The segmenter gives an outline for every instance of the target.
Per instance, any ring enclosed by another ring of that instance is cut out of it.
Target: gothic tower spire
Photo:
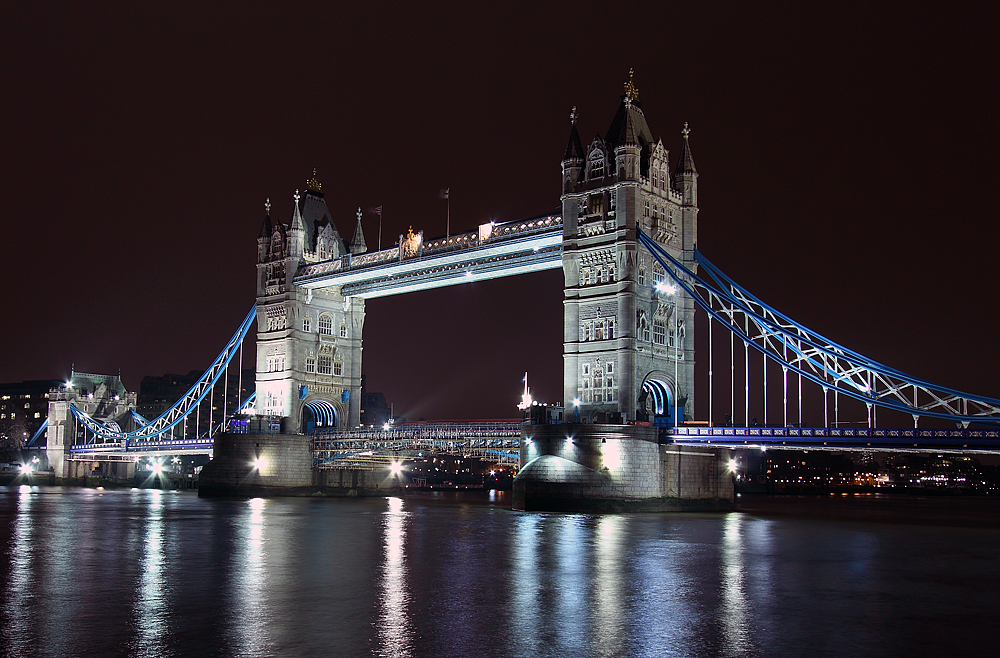
[[[689,139],[690,130],[686,121],[682,131],[683,141],[682,150],[674,173],[673,184],[674,189],[683,195],[684,205],[691,206],[697,206],[697,181],[698,175],[690,148]]]
[[[264,262],[269,251],[271,235],[273,231],[273,226],[270,219],[270,202],[268,197],[265,203],[265,216],[260,233],[258,237],[258,262]]]
[[[300,210],[300,198],[301,198],[297,189],[294,195],[294,207],[293,216],[289,232],[289,256],[295,258],[302,259],[304,252],[304,240],[305,232]]]
[[[571,126],[571,131],[568,144],[562,161],[563,179],[563,193],[572,192],[581,176],[585,159],[584,152],[577,128],[577,109],[575,105],[570,112]]]
[[[350,247],[351,254],[358,254],[366,252],[367,248],[362,227],[362,211],[360,206],[357,211],[357,223],[355,232]]]

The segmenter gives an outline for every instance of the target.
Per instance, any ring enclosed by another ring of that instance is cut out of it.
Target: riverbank
[[[988,496],[920,496],[904,493],[882,494],[845,494],[791,495],[743,494],[736,496],[736,511],[760,517],[799,519],[818,519],[840,522],[855,522],[975,528],[1000,528],[1000,497]]]

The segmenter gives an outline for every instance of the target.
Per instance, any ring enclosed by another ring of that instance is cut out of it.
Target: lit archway
[[[332,403],[326,400],[316,399],[303,404],[302,413],[301,426],[306,433],[311,433],[313,430],[321,428],[332,428],[338,425],[338,416],[336,408]]]

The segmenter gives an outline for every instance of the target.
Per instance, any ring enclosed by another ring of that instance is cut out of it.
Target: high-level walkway
[[[545,215],[529,219],[499,224],[484,224],[476,231],[461,233],[424,242],[416,235],[411,237],[417,255],[404,257],[399,247],[357,255],[348,254],[338,259],[307,266],[300,269],[294,280],[295,284],[307,289],[317,289],[338,286],[345,297],[372,298],[405,293],[562,267],[562,221],[560,215]]]

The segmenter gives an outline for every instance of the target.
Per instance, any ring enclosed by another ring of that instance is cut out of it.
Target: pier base
[[[590,512],[658,511],[726,511],[734,508],[733,478],[728,468],[730,450],[724,449],[684,447],[658,444],[656,428],[627,425],[562,424],[558,425],[525,425],[522,429],[520,455],[521,469],[513,483],[513,507],[520,510]]]
[[[215,438],[212,460],[204,466],[199,477],[199,495],[205,497],[231,496],[240,497],[315,496],[352,497],[400,495],[402,488],[398,477],[392,474],[388,467],[374,470],[314,468],[311,444],[309,436],[294,434],[223,434]]]
[[[215,437],[212,460],[202,468],[199,478],[199,496],[255,496],[309,494],[312,484],[312,453],[309,438],[303,435],[287,434],[226,434]]]

